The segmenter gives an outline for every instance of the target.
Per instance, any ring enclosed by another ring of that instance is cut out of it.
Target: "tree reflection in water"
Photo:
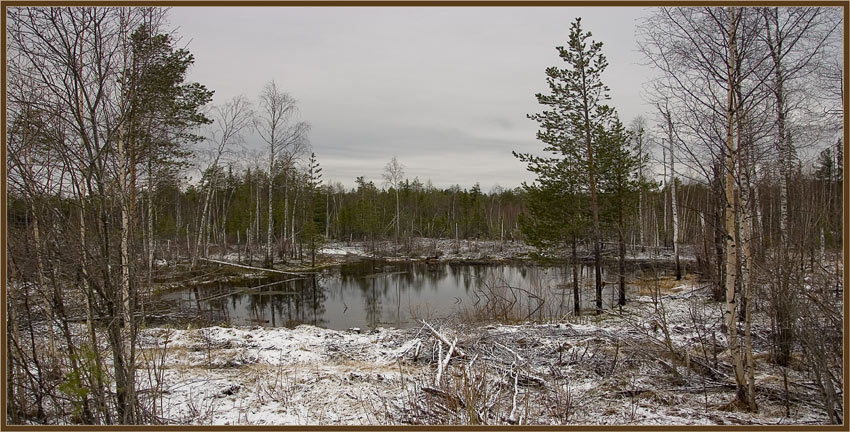
[[[167,294],[185,311],[191,311],[211,323],[293,327],[304,324],[343,330],[353,327],[374,328],[380,326],[410,327],[418,325],[416,320],[446,317],[466,308],[480,307],[485,289],[511,287],[523,290],[545,299],[545,308],[537,308],[533,319],[545,319],[570,313],[572,306],[572,269],[540,266],[530,263],[479,264],[420,262],[389,262],[365,260],[343,265],[295,280],[286,275],[278,275],[219,281],[191,287],[182,292]],[[519,301],[524,311],[537,305],[526,300]],[[638,278],[638,273],[630,272],[630,279]],[[592,296],[582,296],[583,308],[585,301]],[[631,295],[637,290],[632,286]]]

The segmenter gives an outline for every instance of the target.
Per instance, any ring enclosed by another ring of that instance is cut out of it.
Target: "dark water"
[[[565,316],[573,310],[571,269],[523,264],[476,265],[420,262],[392,263],[376,261],[363,261],[347,264],[296,280],[292,276],[280,275],[207,283],[164,295],[162,299],[181,312],[205,323],[229,323],[235,325],[253,325],[293,327],[303,323],[334,329],[417,326],[420,319],[442,318],[459,313],[468,318],[486,320],[541,320]],[[592,268],[586,266],[582,268],[581,292],[580,297],[583,309],[595,308]],[[604,279],[608,284],[603,291],[605,308],[616,302],[616,275],[604,273]],[[626,280],[635,280],[641,271],[631,268]],[[629,285],[626,296],[635,296],[638,288]]]

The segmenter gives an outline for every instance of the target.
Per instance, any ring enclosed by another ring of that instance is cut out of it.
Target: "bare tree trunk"
[[[283,251],[284,259],[286,259],[287,253],[289,248],[287,227],[288,223],[288,214],[289,210],[288,205],[288,178],[286,174],[286,170],[284,167],[284,213],[283,218],[282,237]]]
[[[575,235],[573,235],[572,240],[572,254],[573,276],[573,286],[574,308],[574,313],[577,317],[581,313],[580,298],[579,275],[579,265],[577,257],[577,239]]]
[[[297,258],[297,251],[295,225],[296,225],[297,191],[296,194],[293,198],[293,206],[291,220],[291,235],[290,239],[292,243],[293,258]]]
[[[150,295],[152,288],[152,277],[154,258],[154,252],[155,246],[153,228],[153,187],[154,183],[153,178],[153,165],[150,158],[148,158],[148,177],[147,210],[147,273],[146,295]],[[145,314],[144,307],[145,303],[144,300],[141,304],[142,326],[145,326]]]
[[[328,187],[326,195],[326,206],[325,225],[326,223],[325,230],[325,239],[329,238],[330,215],[330,195],[331,191]]]
[[[780,239],[783,244],[787,245],[789,221],[788,216],[788,188],[791,166],[790,135],[787,130],[786,125],[787,109],[783,87],[784,81],[781,58],[782,50],[782,39],[779,34],[778,7],[765,12],[766,38],[774,66],[773,70],[775,82],[774,94],[776,99],[777,109],[777,121],[778,137],[776,145],[780,160],[779,166],[780,174]],[[772,13],[772,17],[768,18]]]
[[[713,190],[713,201],[712,205],[714,224],[714,247],[716,269],[715,276],[715,286],[713,298],[717,301],[721,301],[724,297],[725,278],[724,255],[724,241],[725,237],[723,217],[724,204],[723,175],[722,177],[723,167],[721,160],[717,160],[714,169],[714,177],[712,186]]]
[[[20,413],[25,412],[26,406],[26,396],[22,387],[22,369],[19,365],[22,363],[19,354],[15,353],[10,346],[18,344],[20,340],[20,334],[17,313],[17,307],[10,303],[6,315],[6,323],[10,333],[9,337],[11,344],[5,353],[5,366],[7,371],[7,406],[6,410],[8,418],[12,424],[21,424]]]
[[[591,194],[591,203],[593,223],[594,260],[595,276],[596,304],[596,310],[597,314],[602,314],[602,280],[601,257],[601,236],[599,216],[599,207],[598,203],[595,167],[593,155],[593,150],[591,138],[589,106],[586,93],[584,95],[584,110],[585,142],[587,157],[589,185]]]
[[[54,309],[51,304],[50,300],[50,296],[44,293],[48,285],[44,269],[44,259],[42,254],[41,237],[40,232],[39,215],[34,202],[30,199],[33,215],[32,230],[33,232],[34,250],[36,258],[37,272],[39,287],[39,291],[42,295],[42,298],[47,316],[48,322],[47,328],[48,332],[48,340],[49,358],[56,360],[56,351],[54,321]]]
[[[637,148],[639,164],[638,162],[638,177],[640,190],[639,191],[638,216],[638,226],[641,249],[646,245],[645,238],[644,205],[644,179],[643,168],[644,164],[643,147],[643,133],[642,129],[638,129],[638,150]]]
[[[104,370],[103,364],[98,346],[97,337],[94,324],[94,313],[93,309],[94,295],[89,280],[87,250],[85,236],[85,230],[84,213],[81,207],[80,214],[80,231],[81,253],[81,269],[83,288],[86,295],[86,324],[90,346],[95,360],[95,364],[98,370]],[[111,424],[111,417],[107,408],[105,397],[105,392],[102,374],[94,374],[95,382],[95,397],[101,414],[106,424]]]
[[[673,242],[676,271],[676,280],[681,280],[682,276],[679,251],[679,223],[677,199],[677,192],[675,172],[675,145],[673,126],[671,114],[666,107],[662,109],[659,103],[659,108],[666,121],[669,148],[670,178],[669,182],[670,186],[671,205],[673,236]],[[665,225],[666,223],[666,215],[665,217]]]
[[[625,256],[626,252],[625,239],[623,229],[623,213],[621,208],[619,214],[618,239],[618,274],[619,292],[618,305],[623,307],[626,303],[626,295],[625,272]]]
[[[742,298],[745,308],[745,350],[747,374],[747,403],[750,411],[755,412],[758,410],[755,399],[755,391],[754,360],[752,348],[751,324],[752,320],[751,315],[752,306],[751,289],[751,275],[753,263],[751,248],[751,221],[746,220],[752,218],[750,212],[745,210],[743,213],[742,236],[742,241],[744,257],[744,264],[742,274],[742,281],[743,287]],[[749,204],[742,203],[742,208]]]
[[[667,159],[667,149],[662,144],[662,160],[663,174],[662,178],[663,186],[662,184],[663,202],[663,218],[662,229],[663,237],[661,243],[665,248],[667,246],[668,226],[667,220],[668,220],[668,191]]]
[[[703,253],[705,257],[705,263],[703,267],[707,270],[706,273],[709,273],[711,270],[711,253],[709,249],[708,242],[708,234],[706,230],[705,215],[703,212],[699,212],[698,215],[700,226],[700,236],[702,239],[702,245]]]
[[[395,189],[396,201],[396,232],[395,239],[397,245],[399,241],[400,221],[400,217],[399,194],[398,188],[397,184]]]
[[[96,368],[100,371],[105,370],[98,345],[97,334],[95,330],[93,305],[95,300],[95,295],[90,282],[88,251],[86,235],[87,229],[85,215],[85,202],[86,190],[85,181],[82,177],[76,182],[77,188],[79,211],[78,210],[80,257],[80,267],[81,283],[86,299],[86,326],[90,345]],[[102,373],[93,374],[95,382],[94,397],[101,415],[105,424],[110,425],[112,421],[106,402],[106,395]]]
[[[659,248],[661,244],[660,239],[660,229],[659,222],[657,216],[657,210],[655,206],[652,206],[652,214],[654,223],[653,224],[655,228],[654,244],[656,251],[657,255]],[[663,189],[662,192],[663,195]]]
[[[260,200],[261,192],[259,173],[258,174],[256,188],[256,206],[255,213],[254,234],[252,238],[254,240],[253,244],[257,252],[261,251],[259,245],[261,244],[260,235]],[[252,249],[251,253],[252,257],[254,255],[254,251]],[[249,265],[252,259],[253,258],[249,258]]]
[[[674,150],[675,144],[670,133],[670,173],[671,195],[671,207],[673,230],[673,242],[675,259],[676,273],[676,280],[682,280],[682,272],[680,260],[679,241],[679,218],[677,200],[677,188],[675,174],[675,167]],[[672,129],[672,123],[668,126]]]
[[[273,201],[273,185],[274,181],[273,174],[273,167],[275,147],[274,144],[270,144],[270,149],[269,166],[268,170],[269,176],[268,185],[268,210],[267,233],[266,258],[266,267],[273,267],[272,239],[273,221],[272,205]],[[272,142],[274,142],[274,131],[272,131]]]
[[[198,256],[202,249],[201,246],[208,230],[207,228],[210,203],[215,185],[214,179],[207,178],[207,193],[205,194],[204,203],[201,212],[201,219],[198,226],[194,250],[192,253],[192,260],[190,266],[193,269]],[[211,175],[212,171],[208,169],[207,173]],[[210,168],[215,168],[212,164]],[[203,253],[204,257],[206,257],[206,253]]]
[[[638,219],[639,241],[642,249],[646,245],[645,241],[644,212],[643,208],[644,204],[644,193],[642,185],[639,194],[639,199],[638,208],[639,212],[638,216],[639,220]],[[638,175],[642,178],[642,174]]]
[[[752,150],[752,141],[749,136],[744,140],[744,115],[739,108],[736,114],[738,133],[738,173],[740,188],[740,210],[738,214],[739,219],[738,224],[741,234],[739,244],[743,257],[741,269],[741,301],[744,308],[744,320],[745,330],[744,353],[747,375],[746,402],[750,411],[757,412],[757,407],[755,400],[754,360],[752,351],[751,320],[752,300],[750,295],[752,282],[751,277],[753,269],[752,249],[751,244],[754,221],[750,196],[750,171],[743,161]],[[736,91],[740,92],[740,87],[736,87]]]
[[[122,423],[127,424],[135,422],[135,400],[134,391],[135,382],[134,378],[135,372],[133,355],[134,351],[134,328],[132,319],[134,302],[132,296],[129,247],[130,228],[129,199],[128,193],[127,164],[124,127],[122,125],[118,135],[118,150],[120,171],[119,178],[121,190],[120,200],[121,214],[120,241],[121,289],[120,294],[121,304],[122,328],[121,335],[126,382],[124,388],[117,391],[124,391],[126,395],[126,404]]]
[[[218,242],[215,237],[217,230],[216,210],[218,207],[218,201],[217,184],[214,184],[212,190],[212,196],[211,200],[212,204],[208,215],[209,223],[204,228],[204,237],[203,258],[209,258],[209,246],[211,242],[211,236],[212,238],[212,242]]]
[[[726,268],[726,309],[724,313],[727,327],[729,347],[737,386],[737,401],[742,404],[747,404],[747,386],[743,361],[738,340],[737,328],[735,290],[737,281],[737,249],[736,216],[738,211],[735,194],[735,180],[737,148],[734,138],[734,120],[736,105],[734,90],[735,86],[737,45],[736,40],[736,7],[729,7],[730,23],[728,39],[729,51],[727,110],[727,123],[725,188]]]
[[[264,88],[260,95],[261,116],[255,118],[255,128],[262,139],[269,147],[269,158],[268,171],[269,179],[266,260],[267,267],[273,265],[272,243],[273,239],[273,199],[274,163],[276,158],[283,162],[284,174],[287,167],[306,144],[305,139],[309,126],[306,122],[292,123],[297,112],[294,98],[278,89],[274,81],[270,81]],[[285,221],[283,230],[286,231]]]

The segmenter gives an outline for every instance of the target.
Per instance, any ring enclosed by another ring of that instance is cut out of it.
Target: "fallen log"
[[[318,274],[314,272],[290,272],[274,269],[249,266],[225,261],[216,260],[205,258],[199,258],[200,260],[214,263],[218,264],[225,265],[253,270],[276,273],[290,275],[295,275],[297,276],[311,274]]]
[[[457,339],[456,337],[451,344],[445,359],[438,359],[438,369],[435,382],[438,386],[440,383],[442,371],[448,367],[448,364],[451,359],[452,354],[456,347]],[[442,348],[440,348],[440,353],[442,352]]]
[[[242,289],[234,291],[215,295],[205,298],[200,299],[198,300],[206,302],[228,296],[236,294],[242,294],[268,287],[298,280],[303,278],[292,278],[281,281],[278,281],[262,285],[255,287],[249,287]],[[292,292],[289,294],[296,294],[296,292]]]

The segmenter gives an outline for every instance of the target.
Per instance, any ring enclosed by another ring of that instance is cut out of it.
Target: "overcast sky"
[[[637,115],[652,113],[641,97],[641,89],[652,73],[643,63],[634,41],[635,25],[647,10],[636,7],[490,7],[474,8],[354,7],[346,8],[294,7],[173,7],[169,19],[197,60],[188,77],[215,91],[214,103],[219,104],[241,93],[255,101],[265,83],[272,80],[298,100],[301,117],[312,125],[309,140],[323,169],[325,181],[338,181],[351,188],[359,175],[380,185],[383,166],[395,155],[405,167],[405,175],[443,187],[457,184],[468,188],[478,181],[486,192],[493,186],[515,187],[534,178],[510,152],[539,152],[543,145],[535,139],[536,123],[525,116],[540,110],[533,94],[547,91],[544,68],[561,63],[554,46],[566,45],[571,22],[580,15],[584,28],[592,32],[595,40],[601,41],[610,65],[602,79],[611,89],[612,104],[626,125]],[[258,135],[246,136],[251,147],[261,149]]]

